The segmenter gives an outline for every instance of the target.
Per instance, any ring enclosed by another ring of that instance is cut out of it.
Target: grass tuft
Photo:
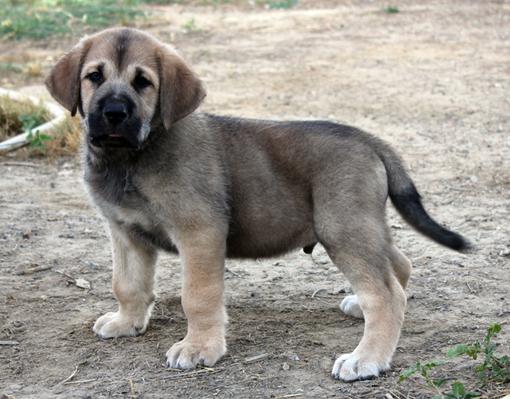
[[[264,0],[263,3],[268,7],[272,9],[289,9],[294,7],[298,4],[298,0]]]
[[[29,134],[28,138],[29,144],[25,150],[19,150],[29,156],[44,156],[50,158],[56,158],[62,156],[68,156],[77,153],[81,142],[81,126],[79,118],[72,118],[69,116],[48,134],[44,133],[38,133],[33,129],[48,121],[52,118],[51,114],[41,105],[35,105],[30,102],[24,102],[12,99],[6,96],[0,96],[0,140],[2,141],[18,134],[25,132]]]
[[[389,14],[395,14],[400,12],[399,8],[396,6],[392,5],[388,5],[385,9],[384,7],[384,12],[385,12]]]
[[[488,327],[486,335],[482,341],[477,341],[467,344],[460,344],[450,349],[447,353],[448,357],[466,356],[474,360],[482,358],[483,362],[477,364],[474,368],[477,378],[478,386],[474,392],[467,389],[464,382],[460,381],[453,381],[448,389],[448,381],[454,379],[449,376],[442,378],[435,378],[437,373],[445,363],[444,361],[431,361],[424,363],[418,361],[412,366],[401,373],[399,381],[401,382],[409,379],[415,376],[415,382],[430,390],[432,399],[469,399],[481,397],[481,390],[490,383],[501,385],[510,383],[510,360],[509,356],[496,354],[497,344],[493,341],[497,334],[501,332],[501,324],[494,323]]]
[[[53,159],[63,156],[70,156],[75,154],[78,152],[81,142],[81,124],[79,118],[67,116],[63,123],[58,126],[51,134],[51,140],[44,142],[44,152],[42,152],[32,149],[31,148],[30,155],[43,155],[48,158]]]
[[[0,140],[4,140],[18,134],[29,130],[50,120],[51,117],[48,111],[41,105],[35,105],[30,102],[25,102],[14,100],[6,96],[0,96]]]

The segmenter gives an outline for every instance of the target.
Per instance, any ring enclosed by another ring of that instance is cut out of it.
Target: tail
[[[468,252],[472,250],[473,246],[469,241],[459,234],[449,230],[439,224],[428,215],[421,202],[421,197],[409,175],[406,171],[401,160],[395,152],[386,144],[378,140],[371,143],[374,149],[385,165],[388,177],[389,195],[396,209],[406,221],[419,232],[440,244],[457,251],[462,252]]]

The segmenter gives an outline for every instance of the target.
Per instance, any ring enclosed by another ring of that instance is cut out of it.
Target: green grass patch
[[[22,64],[18,63],[10,62],[0,62],[0,72],[20,73],[24,72],[24,68]]]
[[[274,9],[289,9],[294,7],[298,5],[298,0],[264,0],[258,2],[267,5],[269,8]]]
[[[384,12],[388,13],[389,14],[395,14],[400,12],[399,8],[398,7],[393,5],[390,5],[384,8]]]
[[[455,381],[452,376],[440,372],[446,361],[430,361],[423,363],[419,361],[409,368],[403,371],[400,376],[400,382],[413,378],[415,383],[429,390],[431,399],[469,399],[481,397],[481,389],[492,383],[498,385],[510,383],[510,359],[508,355],[501,355],[496,353],[497,344],[493,340],[501,331],[501,324],[494,323],[489,326],[483,340],[460,344],[448,350],[447,354],[449,358],[463,356],[475,360],[483,360],[474,365],[473,371],[477,378],[478,386],[474,387],[475,391],[468,390],[464,381]],[[454,381],[449,384],[450,379]]]
[[[173,4],[182,5],[206,6],[218,6],[226,4],[232,4],[234,0],[140,0],[144,3],[150,4],[165,5],[175,5]]]
[[[252,1],[246,0],[139,0],[142,2],[147,4],[166,5],[176,5],[174,4],[193,6],[212,6],[233,5],[242,6],[240,7],[257,5],[259,7],[263,7],[273,9],[289,9],[294,7],[298,4],[299,0],[256,0]]]
[[[60,36],[68,34],[82,34],[89,30],[117,25],[127,25],[136,18],[142,17],[146,14],[140,7],[139,0],[0,0],[0,37],[11,39],[21,39],[26,38],[38,40],[54,36]]]

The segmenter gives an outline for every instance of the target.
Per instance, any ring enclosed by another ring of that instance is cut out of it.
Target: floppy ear
[[[161,116],[165,129],[169,129],[172,124],[190,114],[199,106],[206,94],[204,87],[199,79],[194,73],[174,51],[170,48],[163,46],[160,51],[159,55],[160,79],[160,91],[159,95]]]
[[[45,85],[52,96],[63,106],[70,111],[73,117],[78,109],[82,115],[80,93],[80,75],[83,62],[90,46],[89,41],[80,41],[72,50],[60,58],[55,66],[53,67],[45,81]]]

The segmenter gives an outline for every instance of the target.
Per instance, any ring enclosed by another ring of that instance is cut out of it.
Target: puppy
[[[153,292],[155,263],[159,250],[178,252],[183,264],[182,303],[188,322],[188,334],[167,351],[167,365],[186,370],[200,364],[213,365],[226,353],[225,326],[227,319],[224,301],[224,257],[253,258],[275,256],[296,248],[312,249],[315,242],[321,243],[330,257],[351,283],[355,294],[346,298],[340,306],[345,313],[365,319],[364,335],[357,347],[336,360],[332,371],[333,377],[346,381],[375,377],[388,368],[399,338],[406,305],[405,289],[411,270],[411,263],[393,244],[385,218],[386,203],[388,196],[405,220],[421,233],[441,244],[458,251],[466,251],[470,246],[463,237],[440,226],[424,210],[418,192],[399,158],[386,143],[356,128],[324,121],[283,122],[232,118],[194,112],[206,95],[202,83],[172,47],[141,31],[123,28],[106,30],[83,39],[53,67],[45,83],[53,97],[73,114],[81,114],[85,132],[83,143],[84,178],[92,200],[107,221],[111,237],[113,258],[113,291],[119,305],[117,311],[106,313],[96,321],[93,330],[101,339],[142,334],[147,328],[155,297]]]

